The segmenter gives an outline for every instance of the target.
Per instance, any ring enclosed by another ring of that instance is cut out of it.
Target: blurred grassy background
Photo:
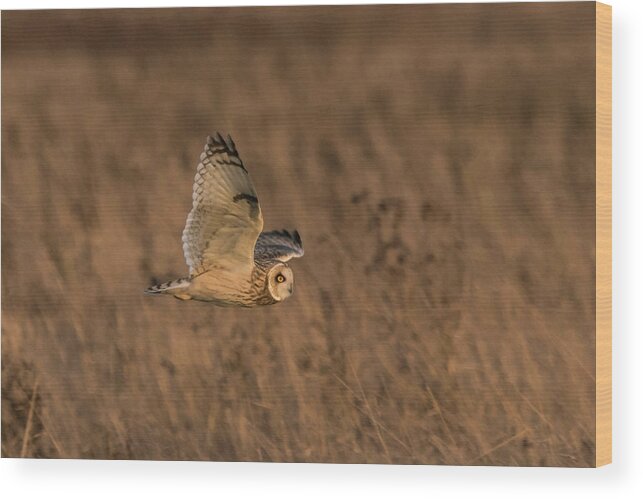
[[[591,466],[594,461],[594,259],[594,3],[292,8],[114,10],[2,12],[2,455],[36,457]],[[299,228],[307,255],[293,264],[297,286],[293,298],[280,305],[255,310],[223,309],[207,304],[143,296],[149,281],[186,275],[179,237],[191,204],[191,181],[207,134],[215,130],[231,133],[253,178],[264,212],[266,229]]]

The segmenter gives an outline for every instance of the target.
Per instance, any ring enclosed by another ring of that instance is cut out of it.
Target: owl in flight
[[[184,255],[190,271],[189,277],[181,278],[148,288],[145,293],[171,295],[182,300],[192,299],[212,302],[217,305],[250,307],[273,304],[284,300],[292,295],[294,282],[293,273],[287,262],[292,258],[303,256],[304,252],[300,235],[295,229],[292,233],[286,230],[263,232],[263,217],[255,189],[230,136],[226,140],[218,133],[213,137],[209,137],[199,161],[193,187],[193,207],[188,216],[182,237]]]

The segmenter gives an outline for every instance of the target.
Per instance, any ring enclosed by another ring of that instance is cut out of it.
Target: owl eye
[[[278,274],[276,278],[276,280],[278,283],[282,283],[285,282],[286,279],[285,278],[282,274]]]

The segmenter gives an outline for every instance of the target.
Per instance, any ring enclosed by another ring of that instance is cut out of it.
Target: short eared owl
[[[209,137],[199,161],[193,187],[193,207],[188,216],[182,237],[184,254],[191,275],[148,288],[146,292],[152,294],[168,294],[183,300],[193,299],[213,302],[218,305],[250,307],[277,303],[291,296],[293,292],[293,272],[287,263],[291,258],[303,256],[304,252],[299,232],[279,231],[263,232],[263,217],[255,190],[230,136],[226,140],[218,133],[213,137]]]

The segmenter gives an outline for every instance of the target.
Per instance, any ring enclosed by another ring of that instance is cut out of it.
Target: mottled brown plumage
[[[294,282],[293,273],[287,263],[291,258],[303,256],[304,252],[299,232],[279,231],[263,232],[263,218],[257,195],[253,185],[230,136],[226,139],[217,133],[208,138],[197,168],[193,189],[193,206],[187,220],[182,239],[184,254],[191,275],[187,278],[181,278],[148,288],[146,292],[152,294],[169,294],[184,300],[192,299],[212,302],[222,306],[241,306],[248,307],[273,304],[284,300],[292,294]]]

